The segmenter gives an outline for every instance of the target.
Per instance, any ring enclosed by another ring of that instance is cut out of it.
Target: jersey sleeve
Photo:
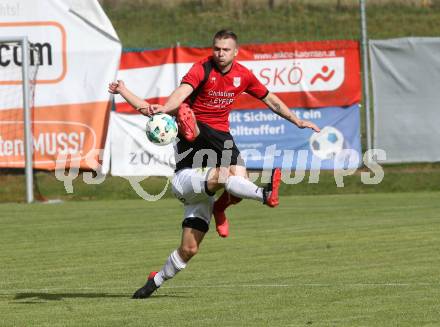
[[[267,96],[269,92],[267,88],[259,81],[253,73],[249,71],[249,83],[245,92],[259,99],[263,99]]]
[[[204,78],[204,72],[203,65],[200,63],[195,63],[186,74],[183,78],[181,82],[181,84],[189,84],[193,89],[197,88]]]

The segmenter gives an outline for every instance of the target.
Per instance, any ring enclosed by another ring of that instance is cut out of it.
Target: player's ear
[[[237,46],[234,50],[234,57],[237,56],[239,51],[238,47]]]

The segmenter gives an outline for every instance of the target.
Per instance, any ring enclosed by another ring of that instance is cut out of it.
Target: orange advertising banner
[[[104,148],[109,109],[109,101],[90,103],[39,107],[34,110],[32,122],[33,136],[33,168],[51,170],[55,169],[57,164],[61,167],[69,167],[72,160],[78,160],[80,169],[94,169],[98,167],[97,150]],[[23,109],[0,110],[0,168],[23,168],[25,161],[23,115]]]

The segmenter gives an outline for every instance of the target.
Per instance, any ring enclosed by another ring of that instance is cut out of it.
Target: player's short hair
[[[233,39],[237,44],[238,42],[238,38],[236,34],[232,31],[230,30],[222,29],[215,34],[213,38],[213,42],[214,44],[215,40],[228,39]]]

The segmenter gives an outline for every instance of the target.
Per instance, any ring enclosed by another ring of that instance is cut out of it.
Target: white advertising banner
[[[92,168],[94,160],[88,161],[89,156],[95,157],[96,150],[103,148],[110,107],[110,97],[106,87],[108,82],[114,80],[120,62],[121,45],[114,29],[97,0],[3,0],[1,4],[0,37],[27,36],[31,46],[37,50],[32,52],[30,58],[31,68],[39,67],[36,76],[33,103],[34,164],[35,168],[54,169],[59,155],[81,156],[81,168]],[[0,94],[9,94],[0,98],[0,119],[4,124],[0,124],[0,138],[3,143],[19,145],[23,137],[22,133],[21,82],[19,77],[21,58],[18,46],[10,43],[2,43],[0,47],[0,67],[5,73],[0,74]],[[14,146],[12,151],[0,151],[0,167],[23,167],[24,162],[23,146]],[[9,132],[14,128],[14,133]]]
[[[112,112],[111,114],[103,165],[103,173],[110,173],[115,176],[173,176],[175,164],[173,145],[161,146],[156,145],[150,142],[145,134],[147,117],[140,115],[129,115]]]

